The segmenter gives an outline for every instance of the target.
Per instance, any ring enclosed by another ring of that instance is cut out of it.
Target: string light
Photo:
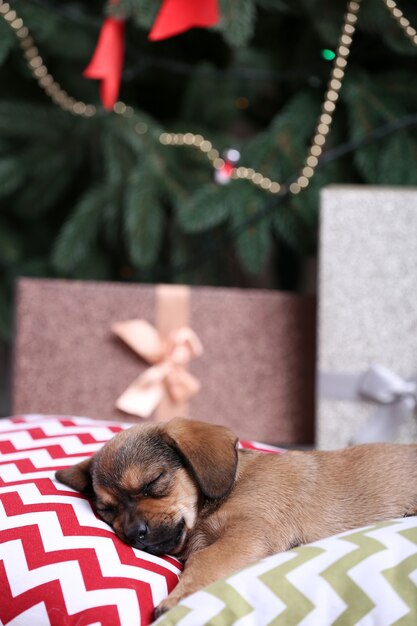
[[[219,159],[218,163],[219,167],[216,168],[215,177],[216,182],[220,184],[225,184],[229,183],[232,178],[232,173],[240,159],[240,152],[233,148],[226,151],[223,159]]]
[[[361,0],[349,0],[347,6],[340,38],[336,52],[326,49],[321,52],[323,59],[333,60],[333,67],[322,106],[321,112],[306,160],[296,180],[287,188],[251,168],[235,165],[229,170],[230,178],[237,180],[246,180],[272,194],[286,193],[297,194],[308,186],[315,172],[329,133],[340,92],[355,29]],[[23,21],[5,0],[0,0],[0,15],[13,30],[18,38],[29,69],[40,86],[56,105],[74,115],[89,118],[97,114],[96,106],[72,98],[50,74],[28,30]],[[162,132],[159,137],[160,143],[165,146],[189,146],[198,149],[205,155],[217,172],[223,171],[226,163],[212,143],[200,134],[189,133],[174,133]],[[391,14],[413,44],[417,46],[417,32],[397,6],[395,0],[383,0]],[[114,107],[114,113],[126,118],[134,117],[134,109],[119,100]],[[138,122],[133,129],[137,135],[147,134],[148,128],[144,122]]]
[[[321,55],[323,59],[327,61],[331,61],[335,59],[336,55],[336,53],[332,50],[328,49],[324,49],[321,51]]]

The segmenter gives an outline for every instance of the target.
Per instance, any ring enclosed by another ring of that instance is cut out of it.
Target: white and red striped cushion
[[[0,420],[0,624],[10,626],[99,626],[144,626],[152,621],[154,608],[177,583],[181,568],[175,558],[153,556],[127,546],[117,538],[109,526],[95,516],[87,499],[56,481],[53,476],[56,469],[71,465],[92,454],[117,432],[131,425],[83,418],[32,415]],[[275,449],[243,441],[241,446],[270,451]]]

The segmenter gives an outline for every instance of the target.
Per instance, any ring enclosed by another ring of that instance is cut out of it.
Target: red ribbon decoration
[[[104,21],[93,57],[82,74],[87,78],[100,80],[100,96],[104,107],[108,110],[112,110],[119,94],[125,49],[124,38],[125,20],[111,17],[107,17]],[[218,0],[164,0],[148,37],[151,42],[175,36],[193,27],[209,27],[215,25],[219,20]]]
[[[107,17],[103,24],[95,51],[89,64],[82,74],[87,78],[101,80],[100,89],[100,96],[104,107],[108,110],[112,110],[116,101],[117,101],[120,87],[123,64],[125,47],[124,40],[125,20],[109,17]]]
[[[162,5],[159,11],[154,24],[149,34],[148,40],[155,41],[171,37],[194,27],[207,27],[215,25],[219,20],[219,12],[217,0],[165,0]]]

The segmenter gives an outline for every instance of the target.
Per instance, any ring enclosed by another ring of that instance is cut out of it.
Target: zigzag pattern
[[[404,602],[404,605],[409,608],[401,619],[399,619],[396,626],[414,626],[417,622],[417,603],[415,602],[417,583],[417,571],[415,563],[414,553],[410,551],[410,556],[403,561],[400,568],[394,566],[385,570],[382,574],[387,580],[390,586]],[[417,545],[417,527],[413,527],[399,532],[399,537],[403,537]]]
[[[151,622],[154,608],[176,584],[181,569],[178,561],[169,557],[159,558],[131,548],[120,541],[106,524],[95,516],[88,501],[81,495],[54,481],[54,470],[71,465],[91,455],[116,433],[131,425],[80,418],[33,415],[0,420],[0,626],[84,626],[145,626]],[[259,448],[257,444],[246,442],[241,446]],[[266,446],[264,452],[274,451]]]
[[[106,441],[127,425],[96,421],[83,418],[59,418],[39,416],[26,416],[0,422],[0,624],[5,625],[25,624],[48,626],[100,624],[104,626],[119,626],[146,625],[152,621],[153,609],[177,583],[180,567],[175,558],[159,558],[131,548],[119,541],[110,528],[95,516],[87,499],[53,480],[55,470],[72,464],[92,454]]]
[[[405,518],[346,533],[267,558],[187,598],[157,622],[158,626],[239,626],[260,625],[287,626],[417,626],[417,518]]]

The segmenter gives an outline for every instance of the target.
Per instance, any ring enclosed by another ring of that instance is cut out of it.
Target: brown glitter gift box
[[[178,414],[186,413],[191,417],[228,426],[241,437],[277,444],[313,443],[314,411],[315,332],[315,298],[279,292],[202,287],[175,287],[185,298],[178,317],[168,299],[161,309],[161,286],[114,283],[32,279],[21,279],[17,286],[13,389],[13,413],[65,414],[138,421],[143,420],[114,408],[117,399],[138,376],[149,370],[150,365],[111,331],[114,323],[141,318],[163,332],[186,324],[192,329],[203,346],[203,354],[192,359],[186,366],[187,371],[202,387],[186,404],[178,404]],[[166,419],[161,405],[149,419]]]

